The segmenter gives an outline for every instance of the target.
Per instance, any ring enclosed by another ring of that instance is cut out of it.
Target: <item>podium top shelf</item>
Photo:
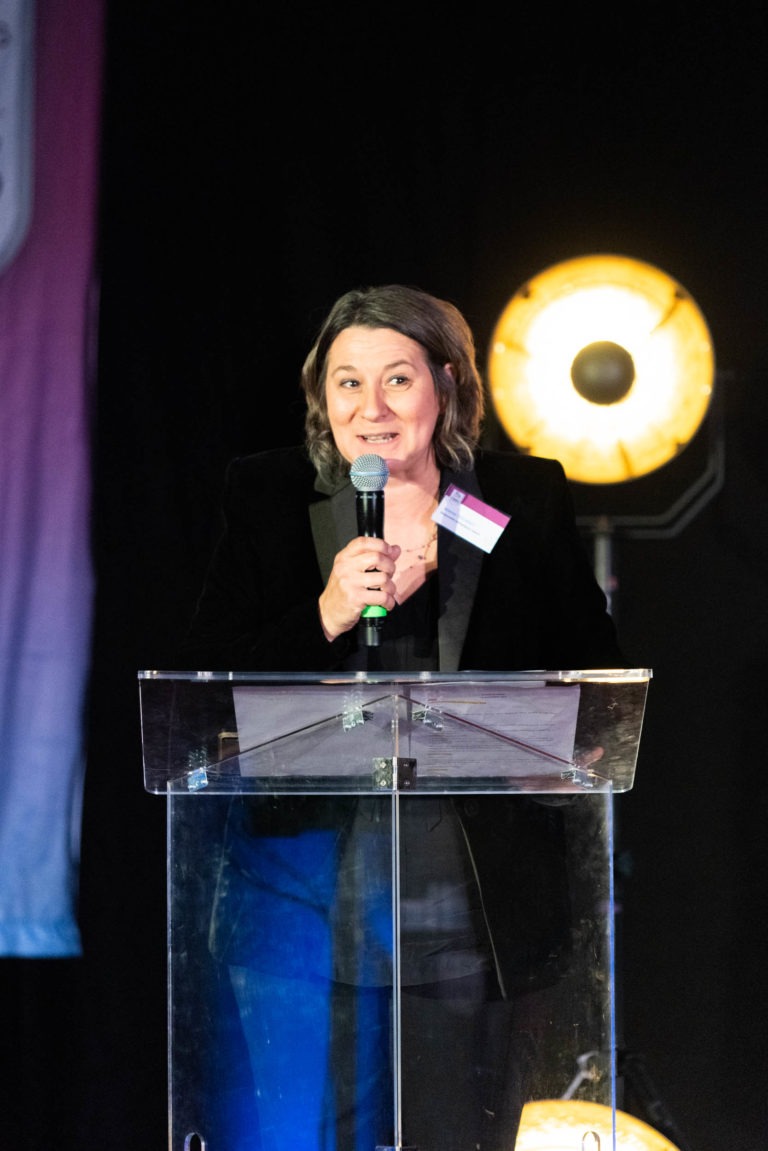
[[[143,670],[138,672],[145,788],[156,794],[286,793],[469,792],[578,792],[593,790],[627,791],[632,787],[651,671],[647,669],[572,669],[555,671],[423,673],[293,673]]]
[[[421,672],[274,672],[211,671],[201,670],[164,670],[142,669],[137,673],[139,681],[166,681],[259,684],[265,685],[284,684],[353,684],[357,683],[396,684],[476,682],[481,683],[537,684],[542,681],[566,683],[577,682],[648,682],[653,676],[652,670],[644,668],[622,669],[605,669],[531,670],[503,672],[495,671]]]

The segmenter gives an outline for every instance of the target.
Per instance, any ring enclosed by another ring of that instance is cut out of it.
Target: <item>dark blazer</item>
[[[511,517],[490,555],[439,528],[439,670],[513,671],[624,667],[605,599],[576,526],[571,495],[559,462],[503,452],[481,451],[473,471],[443,474],[442,489],[453,483]],[[276,449],[233,461],[227,472],[223,505],[224,525],[181,657],[189,670],[319,672],[340,669],[355,650],[356,629],[328,644],[319,622],[318,601],[337,551],[357,534],[354,487],[347,481],[334,492],[323,489],[303,448]],[[484,894],[484,907],[501,988],[506,995],[556,980],[570,948],[570,933],[562,812],[519,797],[475,796],[455,804]],[[355,799],[305,797],[276,806],[262,800],[233,804],[212,923],[211,946],[219,957],[235,963],[255,962],[261,928],[285,946],[256,960],[287,970],[290,964],[312,962],[301,947],[290,945],[296,915],[289,900],[269,897],[269,883],[260,879],[260,842],[318,827],[351,825],[357,806]]]
[[[481,451],[472,472],[444,473],[442,489],[452,482],[511,517],[490,555],[439,528],[439,671],[587,669],[625,666],[603,593],[595,579],[590,559],[576,526],[571,494],[559,462],[504,452]],[[189,669],[257,671],[322,671],[339,669],[357,642],[354,630],[328,645],[320,624],[317,602],[337,551],[357,534],[354,489],[348,481],[333,493],[323,489],[303,448],[280,448],[232,461],[227,473],[223,503],[224,525],[181,656]]]

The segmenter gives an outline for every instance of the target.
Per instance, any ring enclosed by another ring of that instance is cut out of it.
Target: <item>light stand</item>
[[[618,615],[618,598],[619,582],[614,562],[614,552],[617,539],[670,539],[678,536],[722,489],[725,477],[725,454],[722,418],[722,375],[718,377],[706,423],[708,439],[707,456],[702,469],[677,497],[662,511],[655,513],[601,512],[577,515],[577,523],[587,536],[591,536],[594,572],[608,600],[608,610],[615,619]]]
[[[654,266],[626,257],[609,254],[583,257],[550,267],[523,285],[510,300],[494,328],[488,367],[492,403],[504,430],[521,452],[560,460],[570,481],[596,487],[621,486],[671,465],[693,439],[709,412],[709,443],[705,467],[662,512],[614,513],[602,507],[595,514],[578,517],[579,526],[592,536],[594,573],[606,596],[609,611],[615,619],[618,599],[613,547],[617,534],[631,538],[670,538],[680,533],[723,486],[724,452],[719,403],[714,407],[714,356],[708,327],[694,300],[679,283]],[[561,1099],[526,1104],[515,1151],[556,1151],[572,1144],[557,1140],[560,1132],[584,1132],[592,1117],[599,1128],[600,1115],[586,1116],[584,1107],[598,1107],[571,1098],[587,1074],[583,1065]],[[652,1128],[633,1128],[627,1145],[650,1151],[688,1151],[638,1057],[622,1051],[621,996],[616,996],[618,1070],[677,1145]],[[616,1134],[628,1136],[634,1119],[616,1110]]]

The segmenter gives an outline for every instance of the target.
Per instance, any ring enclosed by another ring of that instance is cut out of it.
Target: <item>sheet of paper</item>
[[[243,774],[286,774],[326,776],[360,775],[368,771],[374,758],[401,757],[416,758],[419,778],[485,778],[559,774],[572,758],[579,701],[579,685],[514,684],[499,683],[435,683],[400,685],[317,685],[243,686],[233,688]]]

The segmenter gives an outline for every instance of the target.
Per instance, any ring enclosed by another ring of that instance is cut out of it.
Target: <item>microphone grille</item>
[[[377,454],[363,454],[355,459],[351,465],[350,474],[351,481],[357,491],[379,491],[384,489],[389,476],[389,470],[386,461]]]

